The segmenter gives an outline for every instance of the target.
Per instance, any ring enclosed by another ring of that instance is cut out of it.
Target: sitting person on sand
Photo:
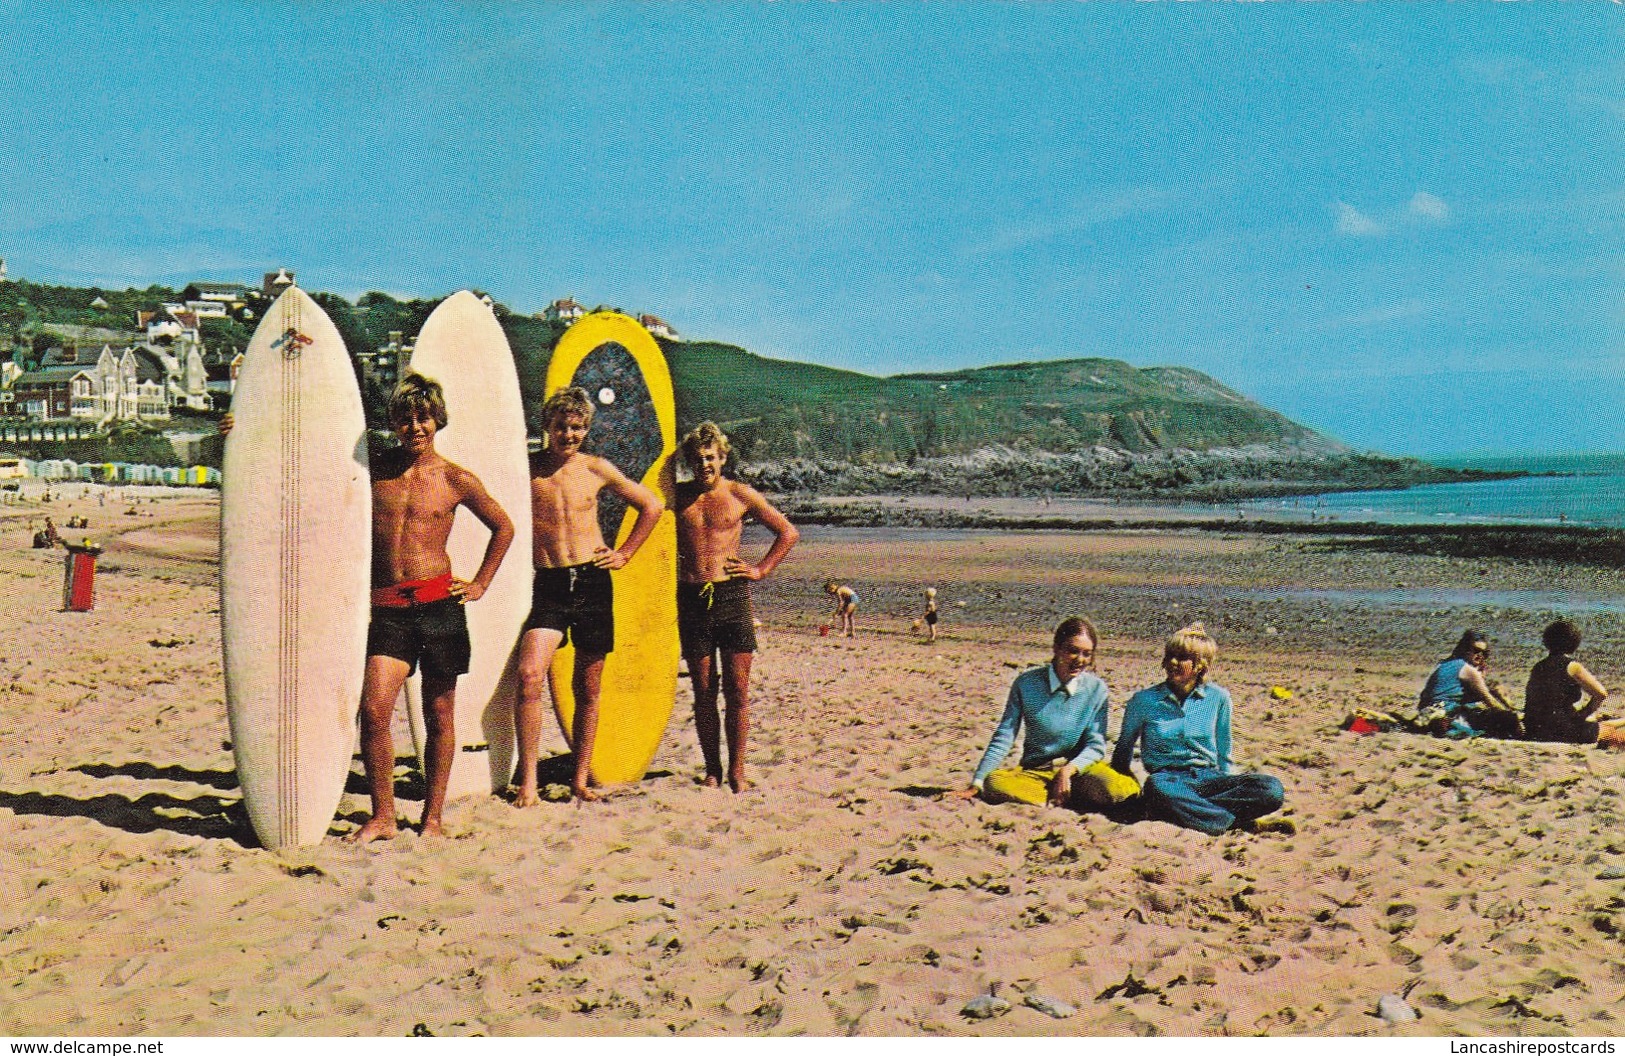
[[[824,590],[836,599],[836,606],[832,615],[838,635],[855,638],[854,617],[858,602],[858,596],[852,588],[828,580],[824,586]]]
[[[1013,681],[1003,714],[968,788],[946,794],[966,801],[980,796],[990,803],[1017,802],[1038,805],[1070,806],[1076,809],[1122,803],[1140,794],[1136,780],[1114,770],[1105,763],[1109,690],[1093,670],[1098,634],[1089,620],[1078,615],[1063,620],[1054,631],[1052,661],[1024,672]],[[1020,765],[1015,769],[994,769],[1004,760],[1022,726],[1027,730]]]
[[[1441,661],[1429,675],[1419,697],[1417,722],[1437,736],[1468,737],[1483,735],[1514,739],[1520,732],[1517,713],[1486,677],[1490,652],[1487,637],[1471,627],[1462,634],[1450,656]]]
[[[1140,742],[1141,763],[1148,773],[1142,792],[1147,817],[1217,836],[1233,828],[1248,831],[1296,831],[1290,819],[1257,820],[1281,808],[1285,792],[1279,779],[1263,773],[1235,773],[1231,753],[1232,702],[1227,690],[1206,680],[1217,654],[1217,644],[1200,622],[1176,631],[1165,643],[1163,666],[1167,680],[1137,693],[1126,703],[1122,728],[1111,760],[1113,769],[1129,775],[1136,744]]]
[[[677,605],[680,646],[693,684],[695,726],[704,762],[706,787],[720,787],[723,779],[717,700],[719,689],[725,699],[729,761],[726,781],[736,794],[751,787],[745,776],[746,741],[749,729],[749,678],[757,645],[750,587],[777,567],[800,537],[796,528],[754,488],[722,475],[730,450],[728,438],[713,422],[702,422],[682,440],[682,455],[694,479],[678,484],[675,505],[678,560]],[[738,552],[746,519],[754,520],[773,533],[775,540],[756,564],[744,561]]]
[[[1581,631],[1569,620],[1557,620],[1544,629],[1542,639],[1549,655],[1535,664],[1530,673],[1525,696],[1524,727],[1527,740],[1594,745],[1625,749],[1625,721],[1597,721],[1595,713],[1608,696],[1608,691],[1597,678],[1572,656],[1581,643]]]

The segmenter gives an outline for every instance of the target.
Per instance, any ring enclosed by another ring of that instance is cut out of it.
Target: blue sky
[[[0,251],[15,278],[117,287],[203,278],[248,281],[277,264],[295,268],[306,288],[432,297],[475,285],[524,312],[563,296],[662,315],[688,337],[733,341],[760,353],[882,374],[1089,355],[1194,367],[1353,445],[1404,453],[1625,450],[1625,6],[1613,4],[461,4],[268,3],[0,6]]]

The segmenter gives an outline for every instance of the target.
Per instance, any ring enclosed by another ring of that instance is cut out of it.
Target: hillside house
[[[276,271],[264,273],[262,283],[262,294],[266,297],[274,300],[296,283],[295,274],[284,268],[280,268]]]
[[[389,331],[387,342],[373,352],[358,352],[355,357],[361,364],[363,376],[366,380],[375,384],[387,393],[392,392],[398,381],[402,364],[409,363],[415,345],[405,341],[403,331]]]
[[[233,350],[223,354],[212,354],[205,357],[206,387],[212,403],[217,409],[229,406],[244,359],[243,353]]]
[[[105,424],[114,421],[169,419],[172,408],[212,409],[200,345],[185,341],[158,345],[139,345],[116,349],[106,345],[93,358],[89,351],[71,347],[48,350],[38,369],[17,375],[9,387],[11,414],[41,422],[68,420]]]
[[[678,334],[668,323],[653,314],[641,314],[638,322],[651,334],[658,337],[664,337],[671,340],[680,340]]]
[[[543,311],[542,316],[545,321],[569,324],[587,314],[586,309],[572,298],[564,298],[553,302]]]
[[[188,285],[181,293],[189,305],[196,302],[207,302],[221,305],[226,309],[238,307],[248,302],[255,292],[246,285],[235,283],[197,282]]]

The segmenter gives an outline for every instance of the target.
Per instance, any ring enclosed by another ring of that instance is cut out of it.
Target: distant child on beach
[[[980,796],[990,803],[1017,802],[1035,805],[1069,806],[1075,809],[1123,803],[1139,794],[1139,784],[1130,776],[1113,770],[1105,761],[1108,720],[1108,689],[1093,672],[1098,634],[1088,619],[1077,615],[1061,621],[1053,635],[1051,661],[1019,674],[1012,684],[1004,711],[968,787],[946,795],[966,801]],[[1024,726],[1026,733],[1020,764],[1017,769],[997,769],[1013,746],[1016,735]]]
[[[372,461],[372,608],[360,714],[362,748],[372,807],[371,818],[347,838],[356,844],[394,837],[397,831],[393,794],[395,756],[390,726],[396,699],[406,679],[422,664],[422,698],[427,737],[425,774],[426,798],[420,829],[424,836],[440,835],[449,774],[456,753],[455,694],[457,678],[468,670],[470,646],[464,605],[482,598],[513,539],[513,523],[473,474],[440,456],[433,445],[438,432],[449,424],[442,389],[438,383],[413,372],[404,378],[391,398],[387,415],[401,445]],[[446,546],[458,506],[464,506],[492,532],[474,580],[455,580]]]
[[[928,641],[934,642],[937,637],[938,614],[936,598],[937,592],[935,587],[927,587],[925,593],[925,607],[922,619],[923,624],[926,629]]]
[[[750,584],[772,573],[799,539],[799,531],[754,488],[722,476],[730,450],[728,438],[713,422],[702,422],[682,440],[682,454],[694,480],[679,484],[675,504],[679,569],[677,591],[680,644],[693,683],[695,724],[705,766],[705,785],[719,788],[723,779],[717,699],[719,687],[718,654],[721,662],[720,687],[725,699],[729,756],[727,782],[736,794],[750,787],[745,777],[746,744],[749,730],[749,680],[756,643]],[[754,519],[774,534],[774,541],[758,563],[749,564],[738,555],[745,519]]]
[[[573,795],[580,801],[599,799],[589,786],[591,760],[596,741],[602,673],[607,654],[614,649],[613,593],[610,572],[626,565],[653,531],[666,505],[656,493],[629,478],[606,459],[581,451],[596,409],[584,388],[572,387],[556,391],[542,406],[548,444],[531,459],[531,486],[534,565],[533,607],[521,636],[520,699],[516,716],[519,782],[514,801],[520,808],[538,803],[538,776],[543,690],[553,656],[568,635],[576,650],[572,683],[575,706],[571,741],[574,753]],[[606,543],[598,520],[600,493],[606,488],[638,511],[626,542],[612,550]]]
[[[1296,831],[1289,819],[1257,820],[1281,808],[1285,792],[1279,779],[1263,773],[1235,773],[1231,753],[1232,703],[1227,690],[1206,680],[1217,654],[1217,644],[1200,622],[1176,631],[1165,643],[1163,665],[1166,681],[1137,693],[1126,703],[1122,728],[1110,763],[1117,772],[1130,775],[1136,744],[1140,745],[1141,762],[1148,774],[1142,789],[1146,816],[1216,836],[1236,827],[1248,831]]]
[[[1527,684],[1523,719],[1526,737],[1533,741],[1586,744],[1625,749],[1625,721],[1596,721],[1596,713],[1608,696],[1607,688],[1573,656],[1581,642],[1581,631],[1569,620],[1558,620],[1545,628],[1542,640],[1549,654],[1532,668]]]
[[[852,588],[828,580],[824,586],[824,591],[836,598],[836,606],[832,616],[838,635],[855,638],[854,617],[858,602],[858,596]]]
[[[1490,649],[1487,636],[1471,628],[1463,633],[1449,657],[1440,662],[1429,675],[1419,696],[1417,722],[1438,736],[1471,737],[1481,735],[1513,739],[1520,734],[1518,713],[1487,678]]]

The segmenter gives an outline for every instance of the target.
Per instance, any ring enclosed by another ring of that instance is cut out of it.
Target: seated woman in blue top
[[[1437,736],[1470,736],[1483,734],[1495,737],[1515,738],[1521,733],[1517,713],[1496,691],[1486,678],[1490,651],[1487,636],[1471,628],[1463,633],[1451,655],[1439,663],[1430,674],[1420,694],[1417,720]]]
[[[1114,771],[1105,763],[1108,702],[1107,686],[1092,672],[1098,636],[1091,622],[1077,615],[1063,620],[1054,631],[1052,662],[1025,671],[1014,680],[1002,717],[968,787],[947,795],[967,801],[980,795],[990,803],[1012,802],[1075,807],[1114,805],[1136,797],[1140,790],[1133,778]],[[1027,729],[1019,768],[994,770],[1007,756],[1022,725]]]
[[[1125,705],[1123,724],[1112,758],[1113,769],[1129,775],[1136,742],[1140,742],[1141,761],[1148,774],[1142,793],[1146,816],[1216,836],[1236,827],[1249,831],[1296,831],[1289,819],[1256,820],[1281,808],[1285,794],[1280,780],[1262,773],[1234,773],[1231,755],[1232,699],[1224,689],[1205,680],[1217,653],[1217,644],[1200,622],[1175,632],[1166,642],[1163,663],[1167,681],[1136,693]]]

